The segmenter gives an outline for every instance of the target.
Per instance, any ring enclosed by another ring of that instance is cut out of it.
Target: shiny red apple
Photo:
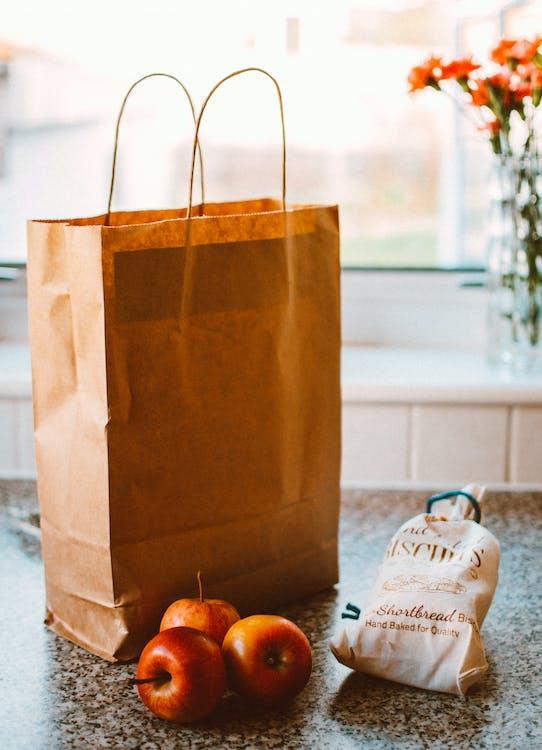
[[[227,633],[222,648],[226,665],[229,684],[232,689],[242,695],[265,705],[276,705],[293,699],[305,686],[310,676],[312,667],[312,651],[307,637],[294,623],[283,617],[271,615],[254,615],[237,621]]]
[[[233,623],[239,620],[240,616],[235,607],[226,601],[218,599],[204,599],[201,577],[201,572],[198,571],[199,598],[183,598],[172,603],[167,609],[162,618],[160,626],[160,631],[175,627],[184,626],[194,628],[203,632],[214,638],[221,645],[225,635]]]
[[[195,722],[211,713],[218,703],[226,688],[226,677],[224,661],[220,647],[216,641],[201,631],[186,627],[176,627],[159,633],[145,646],[140,657],[135,680],[141,700],[156,715],[169,721],[185,723]]]

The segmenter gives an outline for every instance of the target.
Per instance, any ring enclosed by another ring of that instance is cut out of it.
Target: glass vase
[[[492,364],[518,374],[542,370],[542,207],[540,201],[541,176],[540,163],[532,158],[519,158],[511,156],[501,156],[494,166],[492,177],[488,256],[488,280],[489,296],[488,319],[488,356]]]

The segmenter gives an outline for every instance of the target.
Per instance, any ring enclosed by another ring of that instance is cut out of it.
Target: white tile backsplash
[[[414,405],[412,411],[411,478],[415,481],[438,481],[463,482],[478,480],[484,482],[504,482],[507,478],[507,429],[508,415],[506,407],[494,407],[463,405],[436,405]]]
[[[474,479],[496,484],[506,482],[542,486],[542,378],[504,378],[486,367],[480,355],[379,348],[343,347],[343,483],[350,485],[446,486]],[[35,473],[29,360],[27,346],[2,344],[0,348],[0,474],[5,476],[30,475]]]
[[[409,408],[401,405],[376,404],[370,405],[348,404],[343,409],[342,477],[345,482],[354,482],[361,476],[366,481],[377,481],[386,476],[389,482],[395,480],[402,481],[408,479],[409,452]]]
[[[33,420],[32,401],[20,399],[15,402],[16,438],[16,448],[17,468],[23,472],[35,472],[34,444],[33,431]]]
[[[17,460],[16,435],[17,435],[16,424],[16,412],[15,401],[8,399],[0,400],[0,470],[3,469],[15,468]]]
[[[542,483],[542,408],[513,407],[511,417],[510,446],[510,482]]]
[[[392,483],[419,485],[464,484],[471,479],[496,484],[507,482],[542,486],[542,407],[526,407],[453,404],[364,404],[343,402],[342,481],[348,485],[388,485]],[[30,399],[0,399],[0,475],[31,475],[35,474],[32,409]]]

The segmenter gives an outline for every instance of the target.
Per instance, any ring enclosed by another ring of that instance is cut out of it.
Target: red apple
[[[211,713],[218,703],[226,688],[226,676],[224,662],[220,647],[215,640],[200,631],[186,627],[177,627],[159,633],[145,646],[140,657],[135,680],[141,700],[155,714],[161,718],[176,722],[188,723],[197,721]]]
[[[184,626],[194,628],[203,632],[214,638],[221,645],[225,635],[233,623],[239,620],[240,616],[236,609],[229,602],[218,599],[204,599],[201,578],[201,572],[198,571],[199,598],[195,599],[187,598],[180,599],[172,603],[167,609],[163,616],[160,626],[160,631],[175,627]]]
[[[304,688],[310,676],[312,667],[312,654],[309,642],[304,633],[292,622],[283,617],[271,615],[254,615],[238,621],[230,628],[223,642],[223,651],[230,687],[238,693],[265,705],[274,705],[291,700]]]

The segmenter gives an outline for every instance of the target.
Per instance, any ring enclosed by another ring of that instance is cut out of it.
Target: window
[[[465,127],[448,102],[428,91],[414,99],[406,93],[408,69],[432,49],[446,54],[468,49],[485,54],[506,21],[512,31],[532,34],[542,27],[542,13],[538,3],[471,2],[442,0],[337,0],[328,3],[280,1],[266,5],[232,0],[223,4],[205,0],[189,7],[173,0],[156,0],[151,6],[96,0],[91,15],[67,0],[12,0],[5,2],[0,43],[0,261],[25,261],[25,219],[103,213],[107,196],[114,122],[120,101],[131,82],[148,71],[163,70],[180,76],[193,92],[197,105],[216,79],[236,68],[257,64],[274,72],[283,85],[287,120],[289,198],[298,202],[340,202],[344,267],[467,267],[483,265],[488,149],[471,127]],[[253,76],[231,82],[208,108],[202,131],[208,198],[218,200],[277,193],[280,181],[278,112],[270,83]],[[116,209],[184,205],[192,128],[189,111],[170,81],[155,81],[134,92],[121,133],[119,167],[114,204]]]

